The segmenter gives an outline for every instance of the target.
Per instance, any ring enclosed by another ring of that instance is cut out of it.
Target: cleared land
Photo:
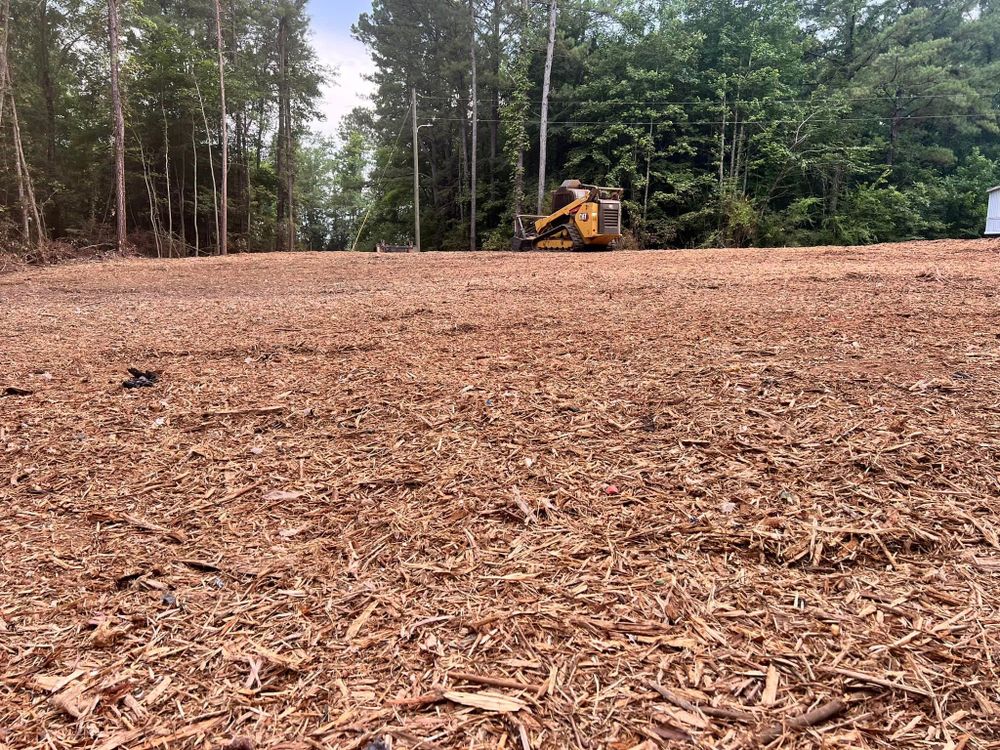
[[[124,261],[26,271],[0,277],[0,394],[0,439],[0,747],[220,748],[241,735],[260,748],[363,748],[379,736],[396,748],[630,748],[638,744],[738,748],[781,734],[768,728],[840,699],[811,729],[786,729],[787,747],[1000,748],[1000,523],[1000,245],[953,241],[870,248],[587,255],[247,256],[184,262]],[[154,389],[123,390],[128,365],[161,373]]]

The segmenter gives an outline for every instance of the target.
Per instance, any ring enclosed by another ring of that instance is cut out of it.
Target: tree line
[[[297,176],[303,155],[313,145],[310,129],[324,76],[309,40],[309,18],[302,0],[0,0],[0,76],[3,106],[0,115],[0,248],[18,248],[39,255],[61,244],[102,247],[128,244],[146,253],[165,257],[301,247],[304,221],[299,212]]]
[[[344,119],[335,138],[315,133],[321,86],[333,72],[321,70],[311,44],[308,7],[300,0],[0,0],[0,248],[41,257],[62,247],[129,247],[165,257],[257,250],[344,249],[413,241],[413,153],[419,157],[423,247],[436,249],[507,248],[514,214],[544,212],[550,189],[566,178],[623,187],[627,244],[637,247],[854,243],[980,234],[986,189],[1000,182],[1000,0],[376,0],[352,27],[374,62],[372,102]]]
[[[981,234],[986,189],[1000,182],[998,112],[1000,101],[1000,3],[995,0],[454,0],[431,3],[377,0],[354,28],[373,56],[377,88],[370,114],[371,138],[384,179],[371,186],[373,205],[369,236],[403,240],[411,235],[410,134],[404,126],[410,87],[418,91],[419,122],[432,125],[419,131],[424,246],[441,248],[508,247],[512,214],[544,212],[543,195],[565,178],[624,187],[628,243],[638,247],[852,243]]]

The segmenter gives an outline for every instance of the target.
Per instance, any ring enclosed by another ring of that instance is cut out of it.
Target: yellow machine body
[[[621,189],[585,185],[575,180],[567,180],[552,195],[552,213],[546,216],[516,216],[512,247],[516,250],[585,251],[610,250],[621,237]]]

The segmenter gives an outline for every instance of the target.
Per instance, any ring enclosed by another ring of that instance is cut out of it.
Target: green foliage
[[[159,235],[155,246],[174,254],[213,251],[216,245],[215,213],[220,177],[219,89],[215,37],[214,0],[133,0],[122,3],[122,74],[126,123],[126,183],[128,222],[133,233]],[[101,239],[112,190],[107,45],[107,9],[106,0],[13,0],[10,54],[26,150],[49,231],[55,237],[89,243]],[[276,37],[279,16],[289,18],[289,96],[295,139],[303,139],[313,118],[323,74],[308,41],[308,21],[304,0],[228,0],[222,3],[230,135],[230,229],[235,246],[251,250],[272,248],[275,216],[274,133],[279,88]],[[0,169],[0,207],[17,204],[12,175]],[[6,133],[0,133],[0,160],[6,153]]]
[[[351,249],[366,207],[365,174],[367,143],[363,134],[356,129],[341,133],[342,141],[339,145],[331,139],[311,139],[299,150],[298,187],[297,199],[304,246],[317,250],[342,250]]]
[[[1000,7],[995,0],[823,0],[560,0],[551,92],[547,174],[552,185],[568,178],[623,187],[625,225],[637,246],[794,245],[888,241],[914,237],[977,236],[983,228],[986,188],[1000,182]],[[275,247],[277,216],[285,210],[289,182],[277,159],[278,99],[287,91],[294,170],[294,207],[302,247],[336,249],[413,240],[412,149],[419,150],[423,245],[437,250],[467,247],[471,190],[469,0],[376,0],[352,27],[375,61],[373,106],[353,113],[337,138],[318,139],[309,133],[323,76],[310,45],[305,0],[228,0],[223,4],[230,142],[230,229],[234,246],[251,251]],[[170,253],[211,252],[217,244],[215,210],[220,153],[218,76],[214,42],[214,0],[131,0],[123,5],[123,70],[127,124],[128,223],[140,233],[154,231]],[[12,0],[10,57],[28,161],[50,234],[85,241],[101,236],[112,192],[105,0]],[[546,47],[547,3],[534,0],[473,0],[479,91],[477,222],[486,248],[507,249],[514,212],[523,210],[537,171],[541,85]],[[0,234],[16,234],[19,204],[5,123],[0,146]],[[281,79],[278,20],[289,29],[287,78]],[[417,91],[420,138],[412,143],[410,89]]]
[[[642,246],[769,245],[881,241],[914,237],[975,236],[981,229],[987,187],[998,181],[996,77],[1000,70],[1000,13],[993,2],[923,0],[913,3],[795,0],[671,0],[618,0],[610,12],[606,2],[580,0],[560,5],[550,113],[548,171],[552,184],[568,178],[624,187],[626,223]],[[465,51],[461,43],[438,43],[461,38],[463,2],[452,0],[418,8],[404,0],[379,0],[358,25],[358,35],[373,51],[378,70],[374,112],[383,146],[389,142],[405,112],[405,85],[419,85],[421,119],[435,119],[434,149],[420,148],[429,192],[424,220],[436,247],[462,247],[467,197],[462,159],[468,150]],[[489,228],[487,247],[506,248],[519,185],[530,184],[537,165],[537,118],[543,60],[546,3],[475,1],[484,21],[499,7],[504,22],[481,28],[484,60],[500,49],[499,78],[486,82],[486,99],[499,98],[505,198],[480,224]],[[406,149],[394,159],[380,194],[406,203]],[[413,215],[380,209],[380,234],[405,234]]]
[[[954,236],[963,237],[975,237],[981,234],[984,221],[984,187],[990,188],[1000,184],[1000,164],[986,157],[978,147],[974,147],[958,167],[944,179],[942,185],[944,194],[941,204],[942,221],[948,232]]]
[[[858,185],[843,198],[841,211],[828,222],[832,240],[844,244],[858,244],[938,237],[944,233],[945,226],[937,217],[943,192],[940,186],[918,183],[903,190],[888,183],[884,176],[871,183]]]

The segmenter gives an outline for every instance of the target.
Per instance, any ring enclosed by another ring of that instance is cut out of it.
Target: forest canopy
[[[319,66],[311,41],[308,8],[303,0],[101,0],[1,0],[0,246],[42,255],[48,243],[113,244],[116,189],[108,21],[108,4],[120,5],[119,57],[124,121],[124,191],[129,242],[145,252],[167,256],[217,253],[223,223],[231,250],[369,249],[378,241],[409,243],[414,237],[412,91],[416,92],[421,195],[424,249],[507,248],[514,213],[536,211],[539,171],[545,192],[566,178],[622,187],[629,247],[849,244],[917,238],[978,236],[982,231],[986,189],[1000,182],[1000,2],[994,0],[378,0],[352,26],[374,61],[372,104],[346,117],[333,138],[318,134],[316,108],[324,80],[338,75]],[[228,141],[226,222],[222,222],[222,120]],[[540,171],[540,135],[545,120],[545,169]]]

